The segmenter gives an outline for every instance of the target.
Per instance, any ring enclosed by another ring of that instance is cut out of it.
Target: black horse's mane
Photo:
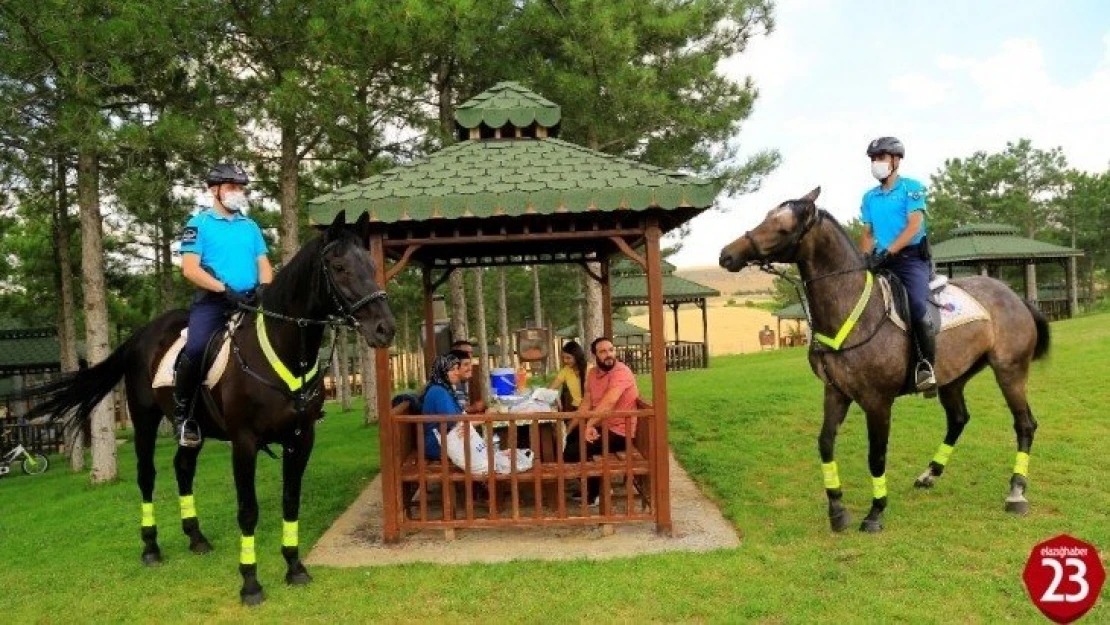
[[[325,231],[304,245],[280,271],[276,272],[272,283],[265,291],[263,304],[266,309],[277,311],[287,311],[306,304],[309,311],[325,296],[322,283],[324,278],[320,265],[321,252],[326,244],[330,242]],[[357,238],[356,234],[348,228],[343,229],[337,240],[346,243],[354,242]]]

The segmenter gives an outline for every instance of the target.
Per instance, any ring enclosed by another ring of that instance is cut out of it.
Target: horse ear
[[[805,196],[801,199],[810,202],[815,202],[819,195],[821,190],[820,185],[811,191]]]
[[[328,229],[327,238],[331,240],[337,239],[346,223],[345,210],[341,210],[336,215]]]
[[[355,228],[358,235],[363,242],[364,246],[368,247],[370,234],[369,219],[369,213],[364,211],[360,215],[358,219],[355,223]]]

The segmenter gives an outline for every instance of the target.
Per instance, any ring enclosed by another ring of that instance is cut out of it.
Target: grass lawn
[[[60,458],[45,476],[0,479],[0,618],[5,622],[222,621],[450,621],[564,622],[568,621],[957,622],[1040,621],[1021,581],[1021,570],[1034,543],[1067,532],[1110,552],[1110,490],[1106,489],[1110,444],[1110,314],[1054,324],[1053,356],[1033,368],[1029,398],[1040,423],[1030,469],[1032,514],[1014,519],[1002,511],[1015,449],[1011,418],[989,371],[968,386],[971,421],[936,489],[917,492],[911,485],[944,436],[944,417],[939,405],[914,396],[896,403],[888,466],[890,501],[883,535],[828,532],[816,440],[821,418],[821,390],[799,350],[714,359],[712,370],[670,375],[672,445],[683,464],[743,533],[740,548],[705,554],[671,554],[597,563],[524,561],[494,565],[445,566],[417,565],[361,569],[313,568],[314,583],[304,588],[285,588],[280,553],[280,462],[260,457],[258,555],[268,602],[253,610],[238,605],[238,535],[228,447],[213,443],[203,453],[195,491],[200,520],[217,551],[204,557],[191,555],[180,532],[169,441],[159,445],[156,510],[166,564],[153,570],[140,566],[139,499],[131,447],[120,448],[122,483],[92,488],[84,475],[69,474]],[[302,545],[312,544],[378,471],[377,431],[358,424],[358,412],[341,414],[333,408],[321,428],[306,480],[301,527]],[[846,500],[858,524],[870,499],[864,418],[854,409],[844,427],[837,448]],[[1100,602],[1085,622],[1110,622],[1110,591],[1104,588]]]

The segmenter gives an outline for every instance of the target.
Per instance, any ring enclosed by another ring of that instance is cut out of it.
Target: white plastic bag
[[[470,473],[480,475],[485,475],[489,469],[486,443],[480,434],[473,425],[460,423],[447,434],[447,440],[446,449],[448,457],[454,465],[466,471],[466,441],[464,437],[464,430],[469,427],[470,463]]]
[[[515,452],[516,459],[516,468],[518,473],[529,471],[533,465],[533,452],[529,449],[516,449],[514,450],[503,450],[496,452],[495,459],[495,471],[499,474],[510,474],[512,467],[512,457]]]

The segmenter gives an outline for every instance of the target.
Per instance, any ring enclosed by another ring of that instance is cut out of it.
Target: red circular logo
[[[1092,608],[1099,596],[1106,577],[1105,571],[1096,548],[1090,544],[1067,535],[1060,535],[1036,545],[1031,552],[1023,573],[1023,580],[1034,604],[1046,616],[1057,623],[1070,623],[1080,618]]]

